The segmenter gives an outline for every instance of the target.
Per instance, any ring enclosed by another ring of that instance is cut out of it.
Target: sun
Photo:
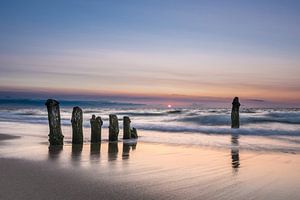
[[[170,108],[173,106],[170,104],[168,104],[167,107]]]

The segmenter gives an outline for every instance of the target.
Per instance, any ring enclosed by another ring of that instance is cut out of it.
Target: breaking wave
[[[230,127],[226,128],[222,127],[209,127],[211,126],[193,127],[176,126],[166,125],[136,125],[137,128],[143,130],[159,131],[166,132],[170,132],[170,133],[174,132],[178,133],[179,132],[192,133],[213,134],[220,134],[225,135],[234,134],[245,135],[266,136],[280,135],[283,136],[300,136],[300,130],[284,130],[274,129],[252,128],[247,128],[231,129]]]
[[[71,106],[83,104],[87,107],[83,107],[84,125],[86,128],[90,128],[89,120],[92,114],[100,115],[104,122],[103,127],[108,127],[108,115],[112,113],[118,114],[120,126],[122,125],[122,117],[128,114],[132,119],[132,125],[139,129],[144,130],[167,132],[171,132],[214,134],[230,134],[234,132],[243,135],[259,135],[270,136],[274,135],[291,136],[300,136],[300,109],[243,109],[240,113],[240,120],[241,128],[237,130],[230,129],[231,118],[230,115],[230,109],[170,109],[150,109],[139,107],[129,107],[136,104],[127,104],[108,102],[74,101],[61,101],[61,124],[67,126],[71,124],[70,120],[72,112]],[[43,100],[29,100],[23,101],[0,100],[0,121],[5,122],[13,122],[47,124],[48,120],[47,112]],[[114,105],[117,107],[109,107],[109,105]]]
[[[70,100],[61,100],[60,103],[61,106],[71,107],[75,106],[88,107],[126,107],[143,106],[144,104],[127,103],[123,102],[105,101],[98,101]],[[17,108],[20,107],[45,107],[45,101],[47,100],[33,99],[0,99],[0,107],[13,106]]]
[[[296,124],[300,124],[300,112],[277,112],[273,113],[267,113],[263,115],[253,115],[241,114],[240,117],[240,123],[245,125],[247,124],[268,123],[275,123]],[[203,115],[180,118],[176,121],[191,123],[192,123],[200,125],[230,125],[231,121],[231,119],[230,115],[220,114],[217,114],[213,115]]]

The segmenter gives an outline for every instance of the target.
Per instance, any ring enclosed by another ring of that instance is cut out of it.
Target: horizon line
[[[205,101],[216,102],[227,102],[232,100],[236,96],[237,96],[245,102],[285,104],[300,105],[299,101],[295,100],[285,101],[271,99],[267,99],[258,97],[250,97],[252,98],[236,95],[229,96],[227,97],[205,96],[190,95],[180,94],[162,94],[134,93],[98,91],[91,90],[73,89],[68,90],[64,89],[53,88],[45,87],[6,87],[0,86],[0,95],[4,98],[14,98],[12,97],[21,98],[23,97],[28,98],[28,94],[30,97],[39,98],[37,97],[43,98],[48,97],[46,98],[56,97],[66,99],[75,100],[79,100],[83,98],[89,98],[89,100],[99,100],[99,98],[111,100],[116,101],[117,98],[121,102],[130,102],[139,101],[151,103],[158,103],[171,102],[174,104],[194,104],[198,101],[201,102]]]

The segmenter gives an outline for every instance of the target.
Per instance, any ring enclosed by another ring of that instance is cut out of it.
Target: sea
[[[139,140],[144,142],[165,143],[176,145],[197,145],[215,148],[231,148],[238,145],[240,149],[255,151],[262,151],[292,153],[300,153],[300,108],[261,108],[241,105],[240,112],[240,129],[231,129],[231,102],[224,106],[212,107],[204,107],[200,105],[173,107],[169,108],[165,106],[155,106],[144,104],[107,101],[65,100],[60,100],[61,122],[66,143],[71,141],[71,123],[72,107],[79,106],[83,109],[84,127],[84,140],[87,144],[90,139],[90,119],[93,114],[102,118],[103,122],[103,140],[107,139],[107,133],[109,114],[117,114],[120,126],[120,140],[122,137],[122,120],[124,116],[129,116],[132,122],[131,126],[137,128],[139,136]],[[12,130],[16,131],[15,135],[24,136],[27,134],[33,136],[47,138],[48,120],[47,110],[45,105],[46,99],[0,99],[0,133],[4,134],[8,133],[15,134]],[[36,129],[36,127],[42,127],[42,129]],[[238,144],[235,139],[238,138]]]

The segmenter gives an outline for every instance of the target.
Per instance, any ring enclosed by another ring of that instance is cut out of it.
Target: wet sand
[[[48,127],[44,125],[0,122],[1,132],[6,134],[0,134],[0,199],[203,199],[207,200],[222,199],[276,199],[274,200],[285,199],[293,200],[300,199],[300,155],[296,148],[289,150],[291,147],[279,140],[273,140],[261,137],[249,137],[234,135],[212,136],[196,134],[160,134],[156,132],[138,132],[141,136],[138,141],[132,140],[124,142],[121,140],[117,143],[110,143],[106,140],[99,144],[89,145],[90,129],[85,129],[85,141],[84,145],[71,146],[71,127],[62,127],[65,134],[65,145],[61,148],[48,148],[47,136],[48,132]],[[182,137],[189,137],[184,142],[191,140],[200,142],[193,145],[166,143],[167,137],[182,141]],[[261,142],[261,146],[267,145],[272,148],[241,148],[241,143],[250,146],[257,142]],[[145,142],[145,137],[156,137],[156,142]],[[107,138],[108,130],[104,128],[102,138]],[[229,143],[229,145],[217,145],[221,143]],[[290,143],[296,147],[298,143]],[[279,148],[272,147],[280,144]],[[162,142],[157,142],[160,137]],[[208,143],[214,144],[209,147]]]
[[[229,149],[219,149],[207,147],[181,145],[159,144],[132,141],[128,142],[109,143],[105,140],[100,144],[91,145],[87,144],[74,146],[68,143],[62,148],[48,148],[48,144],[41,139],[32,138],[28,136],[13,140],[1,145],[0,162],[1,177],[0,182],[1,191],[0,199],[299,199],[300,183],[300,158],[299,154],[239,150],[238,146],[233,146]],[[227,138],[232,140],[233,144],[238,144],[238,138]],[[21,145],[25,141],[26,143],[33,142],[29,145]]]
[[[11,135],[7,134],[4,134],[0,133],[0,141],[3,140],[7,140],[20,138],[20,136]]]
[[[135,185],[127,186],[124,184],[117,181],[112,181],[108,179],[100,177],[96,179],[90,174],[77,169],[62,169],[58,166],[49,162],[35,162],[17,159],[6,159],[1,158],[0,161],[1,162],[0,169],[1,170],[0,181],[1,188],[0,199],[81,199],[158,199],[158,195],[154,196],[156,194],[147,194],[146,192],[142,191]]]

